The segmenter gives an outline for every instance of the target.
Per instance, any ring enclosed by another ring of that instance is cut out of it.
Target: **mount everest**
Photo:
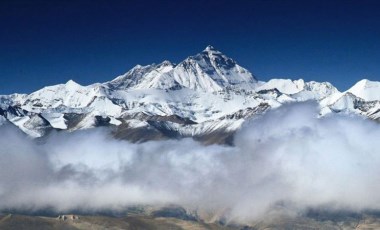
[[[125,139],[136,142],[171,138],[192,137],[207,143],[231,143],[233,134],[248,119],[262,114],[266,111],[290,102],[316,101],[320,106],[320,116],[325,116],[331,113],[359,114],[370,119],[380,120],[380,82],[361,80],[345,92],[341,92],[330,83],[299,80],[273,79],[267,82],[260,81],[246,69],[240,66],[233,60],[209,45],[205,50],[176,64],[169,61],[144,66],[138,65],[127,72],[108,82],[83,86],[71,80],[64,84],[48,86],[30,94],[0,95],[0,125],[14,125],[33,138],[42,137],[53,131],[72,131],[103,126],[111,127],[116,138]]]

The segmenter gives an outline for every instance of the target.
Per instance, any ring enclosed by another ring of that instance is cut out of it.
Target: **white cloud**
[[[317,119],[318,111],[314,103],[300,103],[283,106],[264,115],[250,122],[235,136],[235,147],[215,146],[204,146],[189,139],[182,140],[160,141],[135,144],[112,139],[107,131],[100,129],[70,133],[57,133],[51,136],[42,144],[37,144],[10,127],[1,126],[0,153],[0,209],[8,209],[35,210],[49,208],[58,211],[79,210],[88,211],[105,210],[121,210],[129,205],[142,204],[154,205],[169,204],[176,204],[198,209],[222,213],[229,219],[240,221],[255,220],[278,210],[301,214],[305,209],[324,207],[332,210],[341,209],[352,211],[358,211],[370,209],[380,209],[380,154],[378,144],[380,137],[380,129],[377,123],[359,117],[334,115]]]

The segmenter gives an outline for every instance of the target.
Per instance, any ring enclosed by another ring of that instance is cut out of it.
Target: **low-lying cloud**
[[[174,204],[215,213],[222,213],[228,219],[239,221],[248,221],[257,219],[274,212],[285,211],[296,213],[301,213],[309,208],[326,208],[330,210],[341,210],[356,211],[380,209],[380,152],[379,148],[380,126],[375,122],[356,116],[332,115],[318,119],[318,107],[313,103],[300,103],[283,106],[249,122],[235,135],[235,147],[219,146],[204,146],[190,139],[165,141],[157,141],[138,144],[113,139],[106,130],[98,129],[70,133],[56,133],[50,136],[41,144],[27,138],[16,130],[8,126],[1,126],[0,151],[0,209],[33,210],[51,209],[61,213],[73,210],[92,211],[105,210],[121,210],[132,205],[157,205]]]

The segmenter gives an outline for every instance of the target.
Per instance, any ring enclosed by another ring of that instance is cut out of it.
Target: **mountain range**
[[[283,79],[272,79],[266,82],[258,80],[252,73],[213,47],[208,45],[203,51],[176,64],[169,61],[143,66],[137,65],[127,72],[110,81],[83,86],[71,80],[63,84],[48,86],[29,94],[0,95],[0,124],[16,126],[32,138],[40,138],[54,131],[73,131],[105,126],[111,127],[114,137],[135,142],[173,138],[192,137],[207,144],[216,143],[231,144],[234,132],[239,129],[246,120],[287,103],[295,102],[314,101],[320,105],[320,117],[333,113],[358,114],[376,121],[380,121],[380,83],[364,79],[358,82],[349,89],[342,92],[328,82],[323,82]]]

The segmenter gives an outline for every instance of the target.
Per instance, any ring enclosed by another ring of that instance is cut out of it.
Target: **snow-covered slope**
[[[144,66],[138,65],[127,72],[108,82],[83,86],[71,80],[66,83],[43,88],[30,94],[16,94],[0,96],[0,124],[13,124],[32,137],[41,137],[55,130],[64,130],[71,131],[102,126],[112,126],[116,137],[137,141],[168,138],[194,137],[209,143],[227,143],[231,138],[231,134],[239,128],[245,120],[263,113],[269,109],[278,107],[285,103],[312,100],[317,101],[321,106],[321,116],[332,112],[357,113],[378,120],[380,116],[380,82],[362,80],[345,92],[340,92],[328,82],[307,82],[303,80],[273,79],[267,82],[258,81],[248,70],[240,66],[233,60],[211,46],[209,46],[201,52],[188,58],[177,64],[168,61]]]
[[[195,90],[200,90],[205,92],[222,91],[228,88],[241,89],[252,86],[257,81],[250,72],[237,64],[236,62],[222,54],[222,53],[211,46],[208,46],[204,51],[194,56],[189,57],[175,67],[170,73],[179,84],[184,87]]]
[[[166,82],[158,82],[160,76],[170,71],[174,68],[174,64],[168,61],[165,61],[158,65],[154,64],[145,66],[137,65],[126,73],[118,77],[111,81],[107,84],[110,88],[119,89],[126,89],[134,87],[137,88],[160,88],[162,84]]]
[[[51,112],[58,112],[63,113],[68,112],[85,113],[90,112],[95,110],[97,113],[107,115],[113,115],[120,114],[121,108],[110,101],[107,95],[106,89],[100,84],[96,84],[88,86],[82,86],[70,79],[66,84],[61,84],[53,86],[49,86],[35,92],[17,101],[18,104],[24,109],[33,112],[39,113],[48,111]]]
[[[327,82],[323,82],[321,83],[313,81],[309,82],[306,82],[302,79],[297,80],[285,79],[272,79],[267,82],[261,83],[256,89],[257,92],[276,89],[282,94],[288,95],[294,100],[298,101],[315,100],[320,100],[328,96],[338,92],[338,91],[334,86]]]
[[[359,97],[366,101],[375,101],[380,100],[380,82],[370,81],[366,79],[363,79],[355,84],[355,85],[348,90],[347,91],[358,97]]]
[[[205,50],[198,54],[189,57],[177,65],[167,61],[157,65],[155,64],[144,66],[137,65],[133,69],[111,81],[108,84],[112,89],[171,89],[185,88],[205,92],[223,91],[227,88],[232,88],[236,89],[250,87],[257,81],[253,75],[247,70],[240,66],[234,61],[223,54],[211,46],[207,46]]]

